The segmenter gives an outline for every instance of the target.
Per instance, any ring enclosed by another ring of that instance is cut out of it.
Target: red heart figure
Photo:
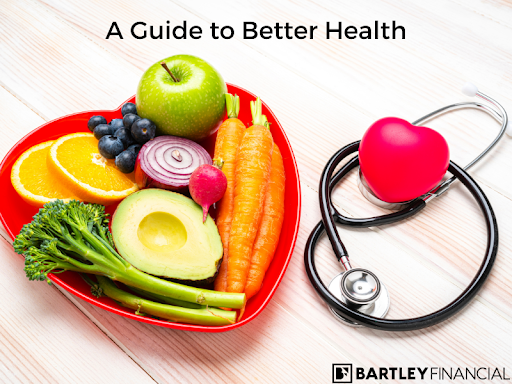
[[[359,157],[361,170],[370,188],[379,199],[391,203],[405,202],[416,198],[426,193],[440,182],[448,169],[449,161],[449,150],[446,140],[437,132],[427,127],[415,126],[405,120],[393,117],[388,117],[376,121],[366,132],[361,141],[359,149]]]

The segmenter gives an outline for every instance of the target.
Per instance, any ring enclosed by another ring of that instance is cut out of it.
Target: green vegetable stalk
[[[266,116],[262,114],[262,104],[261,100],[258,96],[256,100],[257,101],[251,101],[250,104],[251,113],[253,120],[253,125],[260,125],[269,128],[270,124]]]
[[[177,322],[192,324],[209,325],[218,326],[232,324],[236,322],[236,311],[227,311],[215,308],[201,307],[197,309],[187,308],[166,304],[156,302],[142,298],[127,292],[117,287],[112,280],[102,276],[97,277],[98,282],[97,286],[93,286],[94,290],[111,298],[126,307],[136,310],[136,314],[147,314]]]
[[[205,306],[198,304],[175,299],[171,298],[165,296],[152,293],[136,288],[130,287],[131,291],[140,296],[159,303],[166,304],[188,308],[195,309],[205,308]]]
[[[240,107],[239,96],[235,94],[235,96],[231,95],[230,93],[226,93],[225,95],[226,103],[227,114],[228,118],[238,118],[239,111]]]
[[[24,225],[14,242],[14,248],[17,253],[25,255],[25,273],[30,280],[48,280],[48,273],[59,273],[68,270],[105,276],[111,279],[154,294],[201,305],[239,309],[245,305],[245,294],[220,292],[190,287],[158,278],[138,270],[125,260],[115,251],[111,235],[108,229],[108,220],[102,205],[81,203],[77,201],[64,202],[58,200],[47,203],[34,217],[31,223]]]

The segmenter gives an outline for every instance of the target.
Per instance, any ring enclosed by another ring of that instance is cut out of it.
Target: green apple
[[[136,96],[137,113],[140,117],[148,119],[155,123],[157,130],[157,135],[171,135],[183,137],[194,140],[199,140],[208,136],[215,132],[221,123],[225,109],[225,95],[227,88],[221,74],[205,61],[197,57],[189,55],[176,55],[160,61],[151,66],[143,75],[139,83]]]

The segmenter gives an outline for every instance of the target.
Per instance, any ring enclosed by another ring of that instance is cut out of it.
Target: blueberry
[[[107,124],[98,124],[94,129],[94,134],[95,138],[99,140],[104,136],[108,135],[112,135],[114,133],[111,126]]]
[[[154,123],[149,120],[144,118],[136,121],[132,125],[131,130],[132,136],[138,144],[143,144],[154,138],[156,134],[156,127]]]
[[[123,119],[124,127],[131,129],[132,124],[137,120],[141,119],[140,118],[138,115],[131,113],[129,113],[125,115]]]
[[[137,114],[137,112],[136,105],[133,103],[126,103],[122,106],[121,111],[122,115],[124,116],[127,114]]]
[[[130,173],[134,171],[137,156],[135,152],[130,150],[126,150],[122,152],[115,158],[115,164],[120,171],[124,173]]]
[[[123,121],[123,119],[114,119],[108,124],[112,126],[114,132],[118,129],[124,126]]]
[[[98,146],[99,151],[102,156],[108,159],[114,159],[118,155],[124,150],[124,146],[121,140],[111,135],[107,135],[102,137],[99,141]]]
[[[137,156],[140,151],[140,150],[142,147],[142,145],[140,144],[133,144],[127,148],[127,151],[133,151],[136,155]]]
[[[114,136],[120,139],[123,143],[125,149],[134,144],[134,141],[131,134],[130,130],[124,127],[121,128],[120,128],[115,132]]]
[[[89,120],[87,126],[88,124],[88,129],[92,132],[94,131],[95,127],[99,125],[100,124],[107,124],[107,120],[103,116],[99,115],[93,115]]]

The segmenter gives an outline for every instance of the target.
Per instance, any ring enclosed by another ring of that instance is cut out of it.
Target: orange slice
[[[59,178],[48,170],[46,159],[53,141],[48,141],[32,147],[23,153],[17,160],[13,166],[11,173],[11,183],[17,192],[28,204],[41,207],[46,203],[55,199],[69,200],[78,198],[75,194],[63,185],[59,183]]]
[[[48,168],[58,176],[63,184],[83,200],[89,202],[107,205],[117,202],[134,192],[138,190],[132,174],[124,174],[116,168],[114,160],[108,160],[101,156],[98,150],[98,142],[91,133],[76,133],[60,137],[51,147],[47,159]]]

